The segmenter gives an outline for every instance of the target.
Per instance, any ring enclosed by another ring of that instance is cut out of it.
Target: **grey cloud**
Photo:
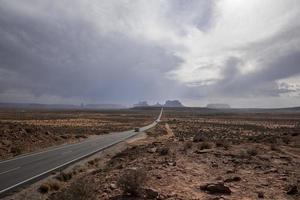
[[[188,24],[194,26],[200,30],[202,31],[206,31],[210,29],[214,24],[214,22],[215,0],[171,0],[170,3],[169,16],[171,21],[177,26],[181,26],[184,24]]]
[[[4,92],[9,89],[23,89],[37,96],[44,95],[55,95],[63,97],[78,97],[100,101],[115,101],[119,99],[123,101],[134,101],[143,98],[148,99],[163,98],[169,95],[176,95],[177,91],[169,88],[177,84],[165,78],[164,73],[179,64],[181,60],[157,45],[131,39],[125,35],[114,33],[110,35],[100,35],[92,24],[87,23],[83,20],[75,19],[60,12],[56,13],[56,18],[43,20],[5,10],[0,8],[0,12],[7,17],[0,19],[0,35],[0,62],[1,70],[6,73],[6,77],[0,79],[0,92]]]
[[[299,75],[300,71],[299,62],[300,64],[300,51],[296,51],[294,52],[290,52],[285,55],[280,56],[276,59],[268,63],[263,63],[259,70],[244,74],[240,70],[245,63],[242,59],[235,57],[230,57],[224,64],[222,74],[223,78],[210,85],[203,85],[200,83],[194,82],[190,88],[186,90],[185,95],[193,99],[211,97],[229,97],[233,98],[266,97],[278,97],[283,94],[291,92],[295,92],[295,90],[288,87],[288,85],[283,83],[279,84],[275,81]]]
[[[234,60],[230,59],[227,64],[223,73],[224,78],[218,82],[212,88],[217,91],[217,93],[225,95],[244,96],[278,96],[284,93],[292,91],[288,89],[279,88],[277,83],[275,81],[282,79],[291,77],[300,74],[300,69],[299,65],[300,61],[300,51],[295,52],[291,52],[285,55],[283,55],[272,61],[268,63],[263,63],[264,65],[258,70],[246,74],[242,74],[238,69],[237,65],[242,63],[242,61],[236,58]]]

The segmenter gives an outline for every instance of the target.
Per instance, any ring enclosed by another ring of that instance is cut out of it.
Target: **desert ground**
[[[25,189],[17,194],[5,198],[8,199],[45,199],[50,200],[93,199],[114,200],[147,199],[190,200],[219,200],[223,199],[242,200],[262,199],[277,200],[295,200],[300,199],[300,113],[294,113],[216,112],[205,112],[201,110],[183,110],[165,109],[162,119],[159,125],[132,141],[125,143],[106,153],[94,157],[66,171],[53,173],[51,177],[38,183],[33,187]],[[88,130],[93,134],[94,119],[101,120],[106,120],[117,125],[123,117],[119,114],[113,119],[112,114],[103,116],[92,113],[85,115],[78,114],[70,121],[64,121],[64,115],[68,119],[75,113],[60,114],[65,128],[69,128],[68,124],[91,124]],[[142,124],[152,120],[157,112],[149,110],[135,110],[135,118],[141,118],[138,122]],[[32,123],[30,113],[27,118],[7,117],[0,123],[8,123],[28,126],[27,120]],[[43,127],[49,122],[41,120],[35,123]],[[127,126],[123,125],[113,127],[122,129]],[[125,125],[129,126],[130,122],[126,121]],[[84,120],[78,123],[77,119]],[[83,118],[90,116],[88,120]]]

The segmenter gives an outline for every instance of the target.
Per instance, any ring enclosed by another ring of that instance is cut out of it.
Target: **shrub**
[[[57,191],[61,188],[60,187],[59,183],[55,182],[51,182],[50,184],[49,182],[50,188],[52,191]]]
[[[186,151],[187,151],[187,150],[192,148],[193,144],[191,141],[188,141],[184,143],[183,150]]]
[[[282,137],[282,139],[283,143],[288,144],[292,141],[291,140],[289,137]]]
[[[58,191],[60,189],[60,185],[56,182],[45,182],[47,183],[42,183],[39,188],[39,190],[38,188],[39,192],[44,193],[46,193],[50,191]]]
[[[216,146],[218,147],[222,147],[227,150],[228,148],[229,150],[229,143],[228,142],[219,140],[219,141],[216,142]]]
[[[193,142],[203,142],[205,139],[203,135],[201,134],[196,134],[193,138]]]
[[[50,188],[51,189],[49,184],[48,183],[45,183],[41,184],[38,190],[39,190],[39,192],[43,193],[43,194],[48,192],[49,190],[50,192]]]
[[[56,179],[60,180],[58,181],[62,181],[66,182],[70,180],[71,178],[72,180],[72,174],[70,171],[69,173],[61,172],[60,174],[56,176]]]
[[[158,149],[159,155],[163,155],[161,156],[166,155],[169,153],[169,148],[167,147],[163,147]]]
[[[207,149],[213,148],[211,147],[213,146],[209,143],[207,142],[203,142],[198,145],[198,149],[202,150]]]
[[[14,156],[20,155],[22,152],[22,150],[18,147],[12,147],[10,151]]]
[[[84,180],[80,180],[74,183],[66,190],[62,192],[56,194],[52,199],[55,200],[96,200],[95,189],[92,183],[90,183],[87,181],[83,179]]]
[[[131,169],[127,169],[119,178],[117,185],[123,190],[124,194],[129,194],[134,196],[138,196],[141,191],[143,185],[146,179],[146,174],[144,170],[140,169],[133,168]]]
[[[256,148],[251,148],[247,149],[247,154],[250,156],[255,156],[259,153],[258,152]]]
[[[88,163],[90,165],[95,165],[96,163],[96,161],[94,160],[89,160]]]
[[[270,145],[270,149],[274,151],[279,151],[279,145],[274,143]]]
[[[238,155],[238,157],[242,159],[246,159],[249,158],[249,155],[246,150],[242,149],[242,151],[241,149]]]

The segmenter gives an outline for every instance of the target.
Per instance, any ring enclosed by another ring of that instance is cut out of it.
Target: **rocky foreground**
[[[176,137],[167,126],[162,125],[148,133],[149,138],[145,141],[121,152],[108,161],[105,167],[99,169],[84,177],[81,184],[86,185],[87,183],[92,188],[93,194],[91,198],[100,199],[213,199],[282,199],[295,199],[299,198],[299,182],[300,168],[299,149],[290,147],[287,145],[275,145],[253,142],[242,142],[238,144],[234,144],[221,140],[214,142],[196,135],[189,140]],[[64,191],[53,195],[49,199],[63,199],[78,189],[80,183],[76,182]],[[299,140],[299,136],[290,136],[290,138]]]

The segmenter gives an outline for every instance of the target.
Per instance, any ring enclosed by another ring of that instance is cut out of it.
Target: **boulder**
[[[160,194],[156,191],[152,189],[148,188],[146,188],[145,190],[144,188],[145,195],[147,198],[148,199],[156,199],[159,195]]]
[[[211,194],[221,194],[230,195],[231,193],[231,192],[230,188],[224,185],[224,183],[220,182],[216,183],[208,183],[201,186],[200,185],[200,189],[207,192]]]

